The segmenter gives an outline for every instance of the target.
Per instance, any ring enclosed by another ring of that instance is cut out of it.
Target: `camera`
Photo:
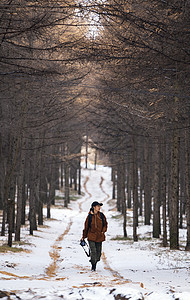
[[[81,246],[85,246],[86,244],[85,240],[81,240],[80,243]]]

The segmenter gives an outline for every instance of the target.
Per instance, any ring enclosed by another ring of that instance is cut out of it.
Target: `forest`
[[[69,207],[71,187],[81,195],[81,157],[88,159],[88,147],[92,147],[97,155],[103,153],[107,158],[107,164],[112,170],[112,198],[116,200],[117,210],[123,214],[123,235],[127,238],[127,209],[133,209],[133,240],[138,242],[138,226],[139,216],[143,217],[144,225],[152,225],[152,238],[160,238],[164,247],[179,249],[179,229],[185,227],[187,234],[185,251],[190,251],[190,78],[190,45],[189,28],[190,0],[126,0],[99,0],[95,1],[75,0],[2,0],[0,4],[0,77],[1,94],[0,103],[0,210],[1,236],[7,236],[7,243],[11,248],[13,241],[21,241],[21,227],[29,221],[29,235],[33,235],[38,226],[43,224],[43,208],[46,207],[46,217],[51,218],[51,207],[55,202],[56,189],[64,191],[64,207]],[[86,149],[85,154],[81,152],[82,147]]]

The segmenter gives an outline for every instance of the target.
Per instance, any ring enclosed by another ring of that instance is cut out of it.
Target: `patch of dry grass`
[[[15,253],[22,252],[31,252],[27,250],[22,248],[23,247],[14,247],[16,246],[12,247],[7,246],[9,245],[4,244],[0,246],[0,253],[4,253],[11,252]]]

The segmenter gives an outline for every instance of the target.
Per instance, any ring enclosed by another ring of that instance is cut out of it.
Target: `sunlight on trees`
[[[37,223],[43,224],[43,204],[47,209],[47,216],[51,217],[50,208],[55,200],[55,190],[59,188],[59,168],[61,172],[61,187],[65,193],[64,204],[66,208],[70,200],[69,192],[72,185],[80,193],[80,181],[81,169],[80,162],[81,148],[87,135],[90,144],[95,150],[106,154],[109,158],[113,176],[113,194],[117,199],[117,208],[123,215],[123,227],[125,237],[127,233],[126,206],[133,209],[133,237],[136,242],[138,238],[138,216],[143,216],[145,225],[153,224],[153,237],[163,239],[163,245],[167,245],[169,235],[170,248],[179,249],[179,231],[181,227],[187,227],[186,251],[190,249],[189,146],[189,77],[189,7],[186,1],[108,1],[65,0],[59,1],[9,1],[3,0],[0,5],[1,9],[0,19],[1,91],[0,113],[1,117],[0,146],[0,207],[2,214],[1,235],[7,234],[7,219],[11,229],[9,245],[13,231],[17,240],[20,240],[20,230],[26,219],[26,204],[30,211],[30,235],[37,229]],[[8,203],[13,203],[14,210]]]

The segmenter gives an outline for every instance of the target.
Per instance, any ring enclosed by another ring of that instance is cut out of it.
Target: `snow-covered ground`
[[[133,243],[132,238],[131,218],[132,212],[128,211],[128,232],[129,240],[123,240],[113,239],[117,236],[122,236],[122,219],[116,211],[114,202],[111,197],[112,184],[110,180],[112,171],[107,167],[97,166],[97,171],[92,168],[82,170],[83,197],[76,201],[71,201],[67,210],[60,205],[51,209],[51,220],[47,220],[44,226],[39,227],[33,236],[29,236],[27,227],[22,228],[22,240],[28,243],[20,247],[31,251],[16,253],[9,252],[0,254],[0,290],[11,293],[9,299],[38,299],[82,299],[89,300],[96,299],[100,300],[123,299],[138,300],[136,299],[160,300],[175,299],[190,300],[190,253],[181,250],[176,251],[161,247],[160,240],[150,240],[151,226],[139,226],[139,242]],[[105,203],[102,208],[107,217],[109,225],[107,235],[107,240],[103,244],[103,252],[102,259],[97,266],[97,272],[91,272],[88,259],[79,243],[82,233],[83,225],[91,204],[95,200]],[[185,236],[185,232],[181,230],[181,237]],[[5,240],[4,236],[0,238],[1,243]]]

